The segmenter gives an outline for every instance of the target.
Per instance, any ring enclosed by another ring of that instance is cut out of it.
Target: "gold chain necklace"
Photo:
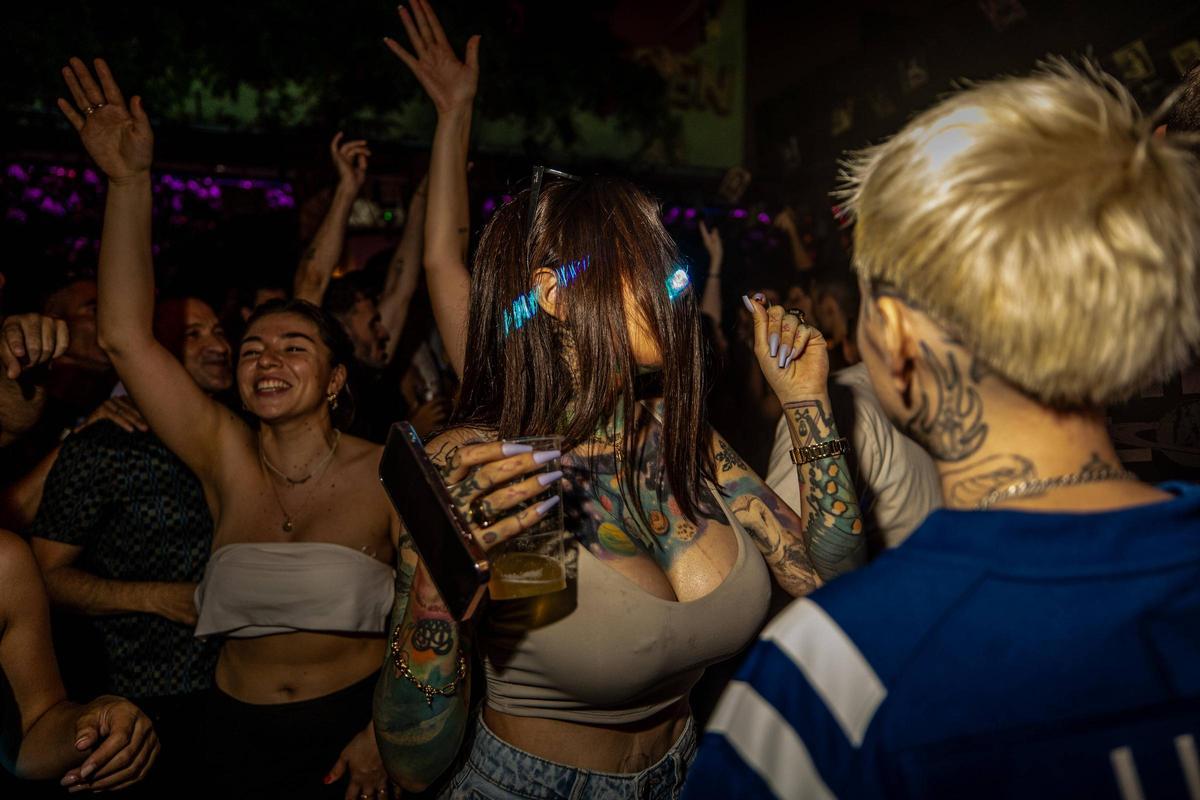
[[[340,431],[335,431],[334,442],[329,453],[324,457],[316,468],[301,479],[294,481],[285,474],[270,464],[260,446],[260,460],[266,468],[283,478],[292,487],[305,482],[314,477],[320,478],[330,463],[340,441]],[[293,520],[283,503],[274,480],[267,474],[267,479],[277,505],[284,517],[280,528],[286,533],[292,533],[295,527]]]
[[[319,471],[326,467],[333,457],[340,441],[340,430],[335,430],[333,443],[328,452],[309,473],[298,479],[293,479],[272,464],[266,457],[260,441],[260,454],[263,464],[270,470],[293,486],[305,483],[309,480]]]

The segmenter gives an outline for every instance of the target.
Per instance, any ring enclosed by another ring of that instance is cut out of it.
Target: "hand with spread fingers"
[[[46,363],[62,355],[67,349],[69,342],[68,328],[64,321],[34,313],[10,315],[3,320],[0,342],[0,363],[7,377],[16,380],[24,370]]]
[[[459,512],[469,524],[472,533],[481,546],[486,550],[535,525],[560,499],[556,495],[512,514],[511,509],[546,492],[562,475],[561,470],[523,477],[561,455],[557,450],[535,451],[529,445],[500,441],[480,444],[462,445],[451,451],[442,467],[442,475]]]
[[[62,73],[73,100],[57,99],[58,106],[79,134],[87,151],[112,182],[118,182],[148,175],[153,157],[153,133],[140,97],[134,96],[127,105],[105,61],[101,59],[94,60],[95,78],[82,59],[72,57]]]
[[[80,751],[94,750],[79,767],[68,772],[60,782],[72,793],[120,790],[139,781],[147,774],[158,755],[160,747],[157,735],[149,718],[128,700],[114,696],[101,696],[85,706],[76,723],[75,746]]]
[[[822,334],[804,318],[804,313],[798,309],[785,309],[781,306],[768,306],[765,298],[760,292],[752,296],[742,296],[743,302],[753,318],[754,330],[754,351],[760,366],[770,386],[782,403],[822,396],[827,392],[829,365],[827,348]]]
[[[412,49],[411,53],[389,37],[384,38],[385,45],[408,66],[434,103],[439,113],[470,107],[474,100],[479,76],[478,53],[480,38],[477,34],[467,41],[464,60],[460,61],[451,47],[439,22],[427,0],[412,0],[410,9],[400,7],[399,13]]]
[[[343,141],[344,135],[340,130],[333,138],[330,144],[331,157],[339,177],[339,183],[353,189],[355,193],[360,190],[365,182],[369,158],[372,154],[365,140]]]

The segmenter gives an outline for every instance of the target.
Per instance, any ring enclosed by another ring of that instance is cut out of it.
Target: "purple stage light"
[[[765,212],[760,212],[757,216],[758,221],[763,224],[768,224],[772,221],[770,215]]]
[[[748,212],[744,209],[738,208],[734,208],[730,213],[730,217],[737,219],[742,219],[748,216]]]

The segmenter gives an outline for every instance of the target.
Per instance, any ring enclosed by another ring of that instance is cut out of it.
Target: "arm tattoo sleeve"
[[[424,569],[400,561],[396,581],[396,594],[390,621],[391,638],[385,662],[374,696],[374,724],[379,751],[390,776],[407,788],[423,787],[432,783],[453,761],[465,733],[468,713],[467,702],[470,692],[469,659],[467,676],[451,697],[435,696],[431,707],[422,691],[398,671],[391,648],[392,642],[398,642],[400,657],[420,682],[441,686],[453,680],[457,673],[458,655],[463,646],[459,624],[451,618]]]
[[[823,580],[828,580],[859,566],[865,559],[862,515],[845,456],[817,460],[798,466],[801,483],[802,529],[812,563]],[[785,405],[785,414],[795,447],[817,444],[838,439],[835,423],[823,400],[810,400]]]

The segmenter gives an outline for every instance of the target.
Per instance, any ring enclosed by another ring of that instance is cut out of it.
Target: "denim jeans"
[[[441,796],[441,800],[678,800],[688,768],[696,752],[696,735],[693,721],[689,719],[683,732],[673,746],[658,762],[641,772],[621,774],[584,770],[548,761],[518,749],[500,739],[489,730],[481,717],[476,717],[474,736],[467,759]]]

